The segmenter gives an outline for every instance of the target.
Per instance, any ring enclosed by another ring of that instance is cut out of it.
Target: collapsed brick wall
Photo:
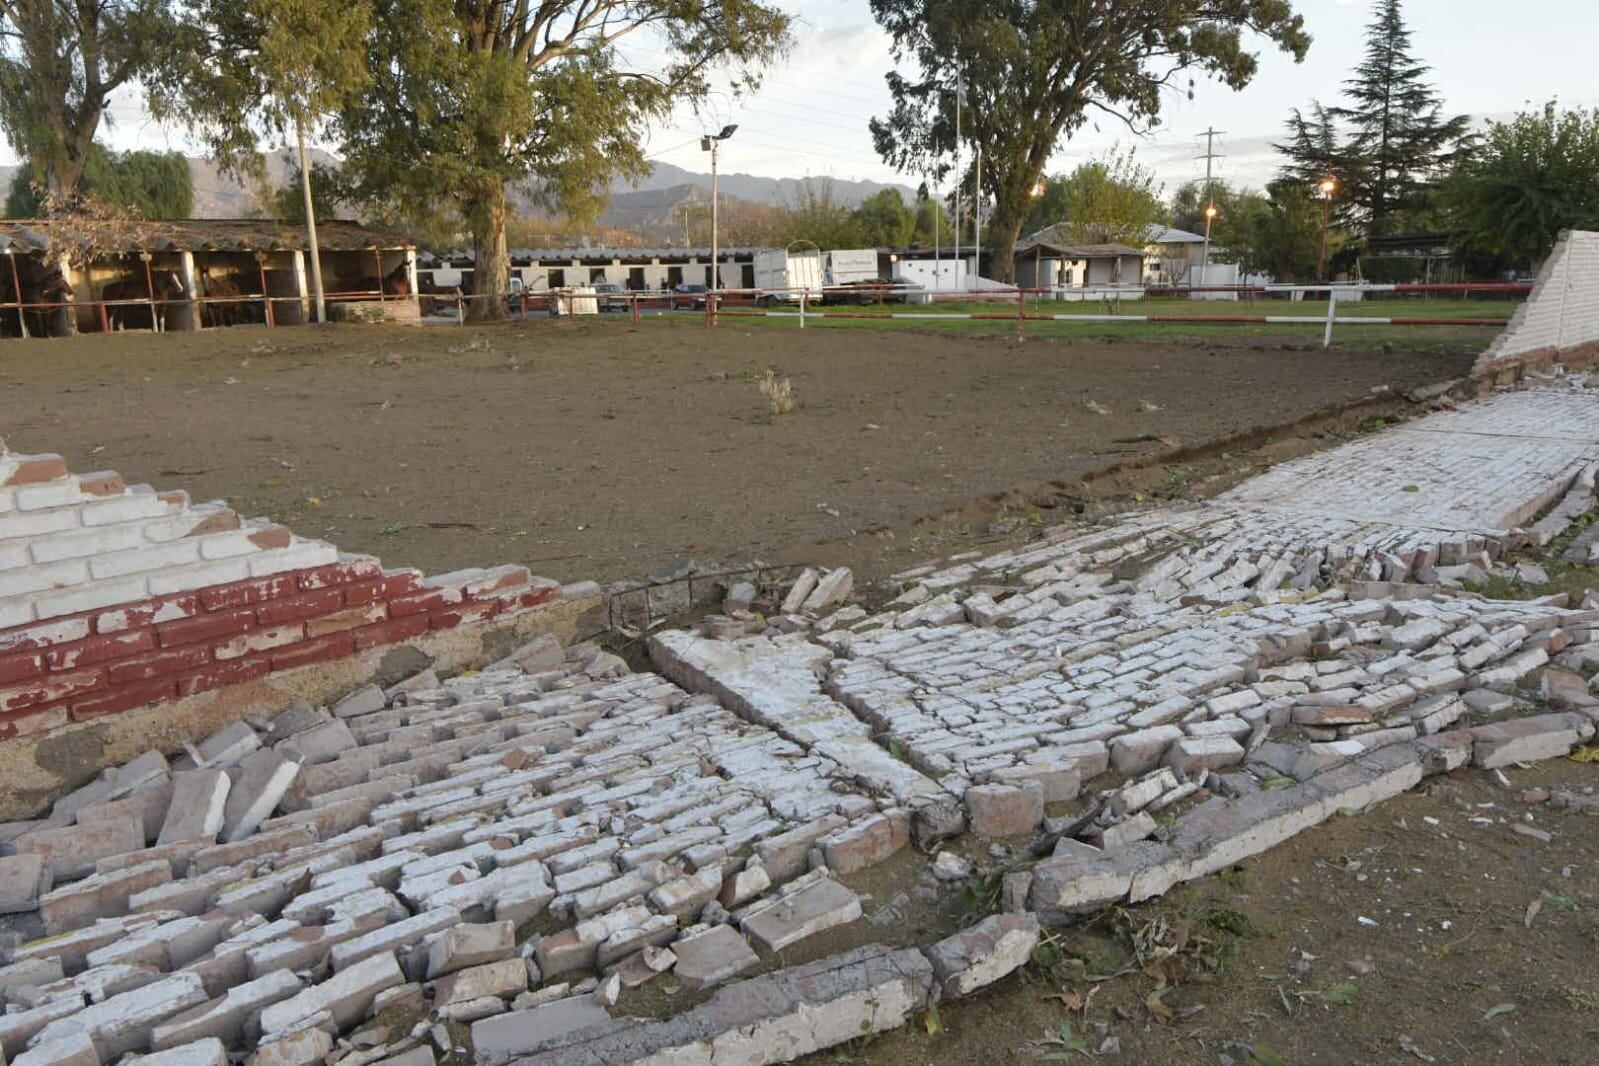
[[[286,528],[260,520],[243,520],[223,503],[192,504],[186,494],[127,485],[113,472],[73,476],[60,456],[0,454],[0,741],[40,735],[67,725],[222,688],[549,603],[563,596],[561,586],[517,566],[462,571],[430,578],[410,569],[384,569],[376,558],[341,554],[333,545],[296,536]]]
[[[1544,265],[1528,300],[1516,311],[1506,329],[1478,359],[1473,371],[1476,376],[1490,375],[1503,368],[1577,358],[1591,359],[1599,354],[1599,232],[1571,231],[1564,232]]]

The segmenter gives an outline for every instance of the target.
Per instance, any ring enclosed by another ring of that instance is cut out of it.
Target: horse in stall
[[[242,286],[235,275],[212,275],[208,267],[201,270],[200,290],[203,295],[212,299],[203,304],[202,320],[206,326],[232,326],[247,323],[264,321],[264,314],[259,303],[246,297],[259,296],[258,285]]]
[[[403,263],[397,268],[381,278],[374,276],[362,278],[356,291],[366,293],[381,292],[384,296],[408,295],[412,292],[407,265]]]
[[[23,308],[0,311],[0,336],[21,337],[46,337],[56,334],[56,324],[63,316],[64,306],[42,307],[29,305],[51,304],[64,305],[72,293],[72,286],[59,269],[54,267],[46,271],[35,269],[17,273],[21,290],[19,294],[9,271],[0,276],[0,304],[21,303]]]
[[[106,284],[102,290],[101,299],[109,304],[115,301],[139,301],[132,303],[116,303],[106,308],[108,325],[112,330],[165,328],[171,303],[186,294],[183,284],[176,272],[169,270],[155,270],[148,273],[148,280],[135,277],[125,278]],[[154,304],[155,319],[151,315],[151,302]]]

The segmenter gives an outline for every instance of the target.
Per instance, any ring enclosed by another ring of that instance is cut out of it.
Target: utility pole
[[[728,124],[718,134],[702,136],[702,150],[710,151],[712,164],[711,213],[711,261],[707,301],[707,306],[714,308],[715,293],[719,286],[718,241],[719,237],[718,226],[719,221],[718,208],[718,151],[720,143],[731,137],[738,127],[734,124]]]
[[[961,243],[963,232],[961,204],[961,194],[963,179],[960,173],[961,149],[961,116],[964,93],[963,79],[958,71],[956,85],[956,134],[955,157],[956,181],[954,231],[955,236],[954,247],[955,275],[958,283],[961,270]]]
[[[1212,222],[1217,212],[1214,204],[1212,180],[1213,172],[1213,161],[1221,156],[1214,151],[1214,138],[1226,132],[1208,128],[1203,132],[1206,137],[1206,153],[1198,158],[1204,158],[1206,165],[1205,188],[1206,205],[1205,210],[1205,232],[1199,283],[1204,286],[1208,265],[1208,259],[1211,237]]]
[[[981,229],[982,197],[981,184],[982,162],[982,147],[980,141],[976,150],[975,165],[973,207],[974,211],[974,260],[977,275],[981,277]]]
[[[296,110],[295,121],[301,176],[302,191],[306,216],[316,322],[326,323],[326,311],[311,181],[312,170],[305,136],[303,115]]]

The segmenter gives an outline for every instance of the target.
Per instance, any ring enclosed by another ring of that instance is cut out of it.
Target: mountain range
[[[648,177],[635,182],[619,179],[611,184],[609,205],[596,222],[602,227],[628,230],[663,239],[680,232],[685,205],[708,203],[712,175],[657,161]],[[190,156],[188,160],[194,188],[194,216],[201,218],[247,217],[260,214],[258,190],[225,174],[208,158]],[[740,173],[719,174],[718,187],[724,203],[736,200],[768,205],[791,203],[807,178],[772,178]],[[834,200],[851,206],[885,189],[895,190],[908,200],[914,199],[914,190],[906,185],[829,178]],[[275,188],[290,181],[293,172],[287,152],[268,154],[266,161],[268,183]],[[0,166],[0,196],[8,186],[16,166]],[[316,151],[314,163],[336,166],[336,158]]]

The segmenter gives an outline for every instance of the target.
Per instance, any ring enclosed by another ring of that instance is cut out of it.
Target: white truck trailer
[[[784,249],[764,249],[755,252],[753,268],[755,289],[764,290],[757,298],[757,305],[769,305],[776,302],[798,303],[802,292],[808,301],[817,301],[823,296],[824,272],[822,255],[819,250],[803,251],[791,251]]]

